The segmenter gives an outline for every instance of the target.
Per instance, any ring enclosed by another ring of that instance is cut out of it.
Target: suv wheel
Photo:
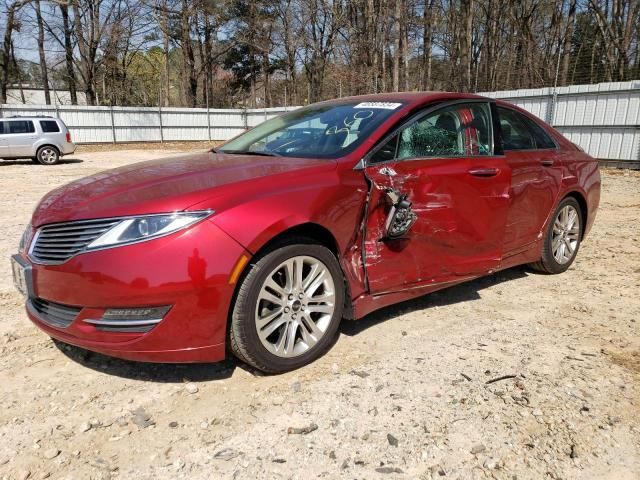
[[[49,146],[44,146],[39,148],[36,155],[36,159],[40,164],[47,165],[53,165],[59,162],[60,155],[58,151],[55,147]]]

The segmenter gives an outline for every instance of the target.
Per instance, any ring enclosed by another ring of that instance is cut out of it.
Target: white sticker
[[[381,102],[364,102],[354,106],[354,108],[362,108],[383,109],[394,110],[398,108],[403,105],[401,103]]]

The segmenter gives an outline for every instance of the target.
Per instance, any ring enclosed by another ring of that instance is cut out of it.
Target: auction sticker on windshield
[[[401,103],[383,102],[364,102],[358,104],[353,107],[356,108],[364,108],[383,109],[394,110],[403,105]]]

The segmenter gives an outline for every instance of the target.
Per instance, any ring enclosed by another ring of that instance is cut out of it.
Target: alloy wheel
[[[580,231],[580,215],[574,206],[570,205],[565,205],[558,213],[554,221],[552,236],[552,251],[554,258],[558,264],[563,265],[569,262],[573,257],[578,246]]]
[[[269,273],[262,285],[258,297],[255,312],[255,322],[258,336],[263,346],[274,355],[289,358],[301,355],[317,344],[324,335],[331,322],[335,309],[335,287],[331,272],[325,264],[316,258],[308,256],[296,256],[286,260]]]
[[[46,148],[41,149],[39,153],[39,159],[41,163],[46,164],[53,164],[57,162],[58,158],[58,154],[55,149],[48,147],[44,147]]]

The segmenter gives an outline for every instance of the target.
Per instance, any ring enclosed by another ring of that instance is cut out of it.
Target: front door
[[[385,293],[423,284],[445,282],[485,273],[498,266],[501,260],[503,236],[509,201],[508,194],[511,181],[511,172],[503,156],[494,153],[492,109],[489,103],[472,101],[465,103],[456,102],[427,110],[415,117],[384,141],[366,160],[365,174],[372,186],[366,220],[366,237],[364,243],[365,268],[371,293]]]

